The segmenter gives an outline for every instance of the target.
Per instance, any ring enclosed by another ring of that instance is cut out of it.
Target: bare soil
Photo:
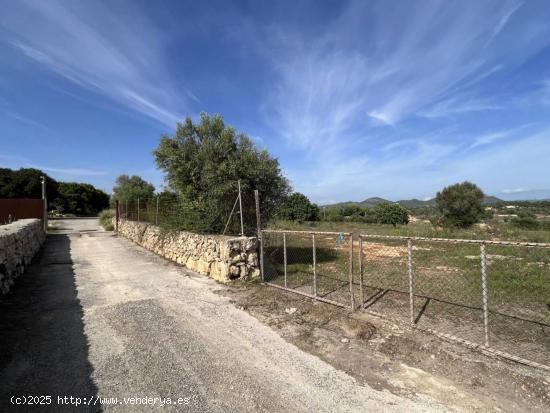
[[[405,326],[361,312],[352,313],[347,310],[264,285],[251,283],[240,283],[219,291],[228,297],[239,307],[274,329],[287,341],[329,363],[352,376],[360,383],[398,395],[410,398],[428,396],[457,411],[550,412],[550,376],[547,372],[495,357],[488,356],[455,343],[447,342],[431,334],[413,330]]]

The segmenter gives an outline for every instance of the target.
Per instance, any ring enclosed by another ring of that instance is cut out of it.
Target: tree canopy
[[[255,224],[253,190],[259,190],[263,220],[270,217],[278,203],[289,193],[290,187],[287,180],[282,174],[277,159],[271,157],[267,151],[258,149],[247,136],[226,125],[221,115],[210,115],[202,113],[199,122],[195,124],[190,117],[178,124],[174,136],[164,135],[154,153],[157,166],[165,173],[165,178],[169,188],[177,192],[183,209],[181,226],[200,231],[213,232],[222,230],[229,216],[237,194],[237,181],[240,180],[243,196],[243,209],[245,216],[245,225],[252,228]]]
[[[113,191],[112,199],[113,201],[117,200],[121,202],[129,201],[130,202],[136,202],[138,197],[139,199],[144,200],[152,198],[155,192],[155,186],[136,175],[131,176],[123,174],[117,178]]]
[[[54,200],[51,206],[61,213],[70,213],[81,216],[92,216],[97,214],[101,211],[109,206],[109,195],[90,184],[71,182],[60,182],[58,186],[59,190],[59,197]]]
[[[59,197],[58,182],[40,170],[32,168],[22,168],[18,170],[14,170],[6,168],[0,168],[0,198],[29,198],[40,199],[42,196],[42,186],[41,179],[44,175],[46,179],[46,184],[47,198],[51,201]]]
[[[46,177],[46,193],[48,201],[48,208],[64,214],[85,215],[94,215],[109,205],[109,195],[90,184],[71,182],[59,182],[57,181],[40,170],[32,168],[22,168],[18,170],[13,170],[6,168],[0,168],[0,198],[29,198],[40,199],[42,196],[42,187],[41,178]]]
[[[319,207],[315,204],[311,203],[307,197],[300,193],[296,192],[284,198],[283,198],[277,210],[277,217],[284,220],[299,221],[319,221]]]
[[[401,225],[405,225],[409,223],[409,217],[407,209],[400,205],[396,203],[381,203],[376,205],[374,209],[374,214],[378,223],[385,224],[390,224],[394,226]]]
[[[484,195],[483,191],[476,185],[470,182],[464,182],[446,187],[436,195],[436,201],[438,209],[442,216],[441,223],[446,226],[467,227],[472,225],[480,220],[484,213],[483,203]]]

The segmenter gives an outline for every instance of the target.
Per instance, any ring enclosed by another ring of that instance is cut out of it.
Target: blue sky
[[[476,181],[487,193],[507,198],[550,198],[550,4],[545,1],[283,1],[279,2],[115,1],[0,1],[0,166],[15,168],[33,166],[45,170],[56,179],[89,182],[109,191],[119,173],[139,174],[160,187],[163,181],[151,154],[161,134],[173,132],[176,122],[203,112],[220,113],[231,124],[276,156],[294,188],[321,203],[363,199],[374,195],[390,199],[427,198],[446,185],[465,180]]]

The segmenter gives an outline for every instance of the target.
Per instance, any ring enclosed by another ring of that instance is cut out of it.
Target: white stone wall
[[[0,294],[6,294],[18,276],[24,273],[25,269],[30,263],[32,259],[39,250],[45,239],[45,235],[41,220],[35,219],[23,219],[7,225],[0,225]]]
[[[197,234],[185,231],[171,232],[164,232],[158,227],[148,223],[123,220],[119,220],[118,234],[123,236],[153,252],[170,260],[178,263],[192,270],[209,276],[221,282],[227,282],[234,279],[240,279],[259,276],[258,243],[256,237],[240,237],[236,238],[227,236]]]

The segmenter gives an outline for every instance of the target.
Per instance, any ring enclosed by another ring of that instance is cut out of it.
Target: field
[[[488,244],[485,248],[485,259],[487,279],[487,330],[484,325],[481,250],[480,245],[420,240],[412,242],[411,267],[414,274],[414,299],[412,312],[409,293],[409,262],[407,239],[387,239],[376,235],[414,236],[458,239],[499,240],[538,242],[550,241],[549,231],[530,231],[514,228],[508,223],[494,219],[486,224],[467,230],[451,230],[436,229],[426,222],[417,222],[402,227],[346,222],[333,223],[325,222],[299,224],[286,222],[273,223],[272,228],[293,230],[320,231],[314,235],[310,234],[286,233],[266,232],[264,258],[267,281],[347,306],[351,306],[350,281],[350,265],[354,266],[352,288],[355,308],[360,308],[409,323],[413,320],[416,326],[455,336],[473,343],[484,345],[546,365],[550,364],[550,248]],[[350,236],[338,233],[353,232],[353,255],[350,259]],[[313,263],[313,236],[315,240],[315,267]],[[337,234],[323,234],[322,231],[335,231]],[[360,239],[360,234],[369,234],[368,238]],[[285,243],[286,247],[286,277],[285,272]]]
[[[299,223],[291,221],[273,221],[269,224],[268,229],[304,230],[322,231],[351,232],[357,235],[361,233],[365,234],[411,236],[442,238],[453,238],[491,240],[498,240],[532,242],[550,243],[550,230],[546,229],[527,230],[516,227],[509,222],[509,217],[503,216],[497,216],[467,229],[451,229],[435,227],[427,220],[413,218],[411,224],[394,227],[390,225],[376,224],[357,222],[334,222],[324,221]],[[540,222],[550,222],[550,218],[545,216]]]

